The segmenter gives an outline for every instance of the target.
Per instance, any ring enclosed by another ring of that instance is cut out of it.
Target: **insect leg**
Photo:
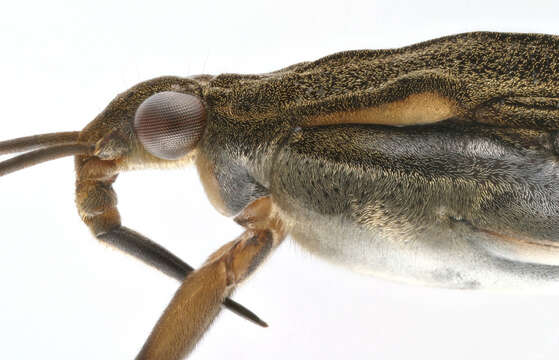
[[[171,277],[179,281],[184,281],[185,277],[194,270],[191,266],[186,263],[169,251],[146,237],[124,226],[120,226],[103,234],[97,235],[98,239],[128,254],[133,256],[147,264],[152,266]],[[267,327],[267,324],[251,311],[240,304],[228,298],[223,301],[223,306],[240,316],[255,323],[263,327]]]
[[[260,220],[252,221],[247,225],[248,229],[238,238],[222,247],[210,256],[204,265],[186,278],[157,323],[137,358],[141,360],[155,359],[162,360],[178,360],[189,354],[220,311],[219,305],[224,298],[232,293],[236,286],[255,270],[281,241],[285,236],[279,220],[273,219],[266,224]],[[252,216],[247,216],[242,222],[250,221]]]
[[[121,225],[120,215],[116,206],[117,202],[116,194],[111,185],[116,179],[117,165],[112,161],[106,161],[95,158],[89,158],[84,163],[81,159],[77,159],[78,179],[76,183],[76,201],[81,218],[89,227],[97,239],[126,253],[133,256],[147,264],[182,282],[188,274],[192,272],[193,268],[166,249],[142,235]],[[224,299],[223,306],[240,316],[266,328],[266,323],[255,314],[243,306],[230,299]]]

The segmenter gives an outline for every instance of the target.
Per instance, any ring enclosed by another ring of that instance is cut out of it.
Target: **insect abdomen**
[[[511,252],[504,253],[497,247],[488,248],[484,245],[498,241],[518,241],[537,252],[555,242],[555,234],[559,233],[559,210],[553,205],[559,203],[559,189],[557,165],[549,143],[524,147],[529,140],[551,138],[532,133],[534,139],[517,140],[513,132],[480,126],[445,125],[402,128],[353,125],[307,128],[294,135],[277,156],[270,191],[286,216],[297,221],[292,236],[310,250],[356,269],[394,278],[440,286],[463,287],[507,287],[516,282],[559,276],[559,267],[551,267],[552,271],[543,271],[547,260],[533,256],[517,257]],[[455,273],[461,276],[445,277],[441,273]]]

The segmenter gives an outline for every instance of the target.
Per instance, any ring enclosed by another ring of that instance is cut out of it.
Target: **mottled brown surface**
[[[313,116],[372,107],[404,99],[410,95],[431,92],[457,103],[460,114],[473,118],[487,107],[499,114],[498,118],[479,115],[481,121],[519,127],[539,128],[543,127],[556,129],[559,116],[559,37],[551,35],[477,32],[445,37],[397,49],[383,50],[365,50],[341,52],[310,62],[298,64],[274,73],[259,75],[246,75],[224,74],[213,79],[204,94],[209,104],[223,116],[242,121],[258,120],[288,114],[299,119],[305,116]]]
[[[210,200],[224,215],[233,216],[248,229],[244,236],[217,251],[204,267],[186,280],[139,357],[175,359],[189,352],[217,314],[220,304],[238,282],[251,272],[288,232],[307,249],[350,266],[372,267],[373,273],[439,286],[476,288],[502,281],[506,285],[544,283],[559,279],[559,270],[537,254],[554,239],[559,230],[559,186],[556,181],[557,131],[559,127],[559,37],[550,35],[491,33],[467,33],[433,40],[398,49],[347,51],[266,74],[202,76],[188,78],[164,77],[143,82],[116,97],[99,116],[80,133],[80,142],[96,145],[94,156],[76,156],[76,201],[81,217],[99,239],[121,227],[112,184],[120,171],[149,167],[175,167],[191,163],[194,158]],[[207,125],[197,147],[177,161],[162,160],[146,152],[132,128],[137,107],[148,97],[163,90],[199,95],[208,113]],[[505,242],[516,238],[528,239],[524,244],[539,246],[534,256],[514,258],[500,252],[501,242],[487,252],[472,250],[471,243],[489,241],[492,235]],[[159,256],[155,266],[173,268],[173,256],[156,249]],[[418,255],[434,261],[432,268],[414,268]],[[141,248],[140,257],[148,258],[153,254]]]

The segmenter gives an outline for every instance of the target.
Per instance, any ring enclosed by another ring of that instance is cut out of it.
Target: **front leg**
[[[116,206],[117,198],[112,186],[118,173],[118,168],[115,161],[108,161],[95,158],[89,158],[81,159],[76,159],[78,178],[76,184],[76,203],[80,214],[83,220],[90,228],[97,239],[126,253],[133,256],[181,282],[194,269],[169,251],[142,235],[121,225],[120,215]],[[266,323],[255,314],[243,306],[226,297],[223,302],[223,306],[240,316],[266,328]]]
[[[232,293],[236,286],[255,270],[271,252],[285,237],[286,232],[283,224],[275,212],[271,198],[267,197],[252,202],[235,220],[248,229],[235,240],[223,246],[209,257],[205,264],[199,269],[188,275],[157,323],[138,356],[137,359],[178,360],[188,355],[220,311],[220,305],[226,297]]]

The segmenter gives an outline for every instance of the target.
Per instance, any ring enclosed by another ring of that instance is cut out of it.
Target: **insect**
[[[398,49],[346,51],[265,74],[251,75],[224,74],[216,76],[163,77],[145,81],[118,95],[89,125],[79,132],[45,134],[0,142],[0,154],[24,152],[0,163],[0,176],[45,161],[69,155],[75,156],[77,205],[79,213],[96,238],[136,257],[183,282],[139,353],[137,359],[180,359],[188,355],[223,306],[262,326],[267,325],[254,314],[229,298],[236,286],[252,273],[288,235],[310,251],[358,271],[402,281],[454,288],[529,288],[553,286],[559,279],[559,205],[558,159],[559,143],[559,37],[548,35],[475,32],[441,38]],[[174,167],[195,164],[209,200],[218,211],[245,227],[245,232],[213,253],[201,268],[195,270],[156,243],[121,224],[112,185],[120,172],[144,167]]]

